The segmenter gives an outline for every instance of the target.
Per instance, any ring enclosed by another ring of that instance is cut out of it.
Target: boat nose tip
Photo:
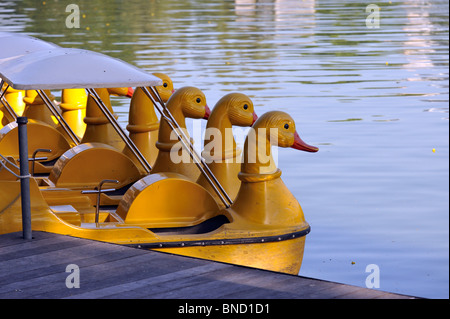
[[[134,90],[131,86],[130,88],[129,86],[128,91],[126,95],[126,96],[131,98],[132,97],[134,93]]]
[[[297,130],[294,134],[294,142],[292,146],[290,147],[299,150],[310,152],[316,152],[320,149],[318,147],[312,146],[307,144],[302,140],[297,132]]]
[[[211,113],[211,111],[207,104],[205,106],[205,114],[203,118],[204,119],[208,120]]]
[[[258,118],[257,114],[254,112],[253,112],[252,116],[253,114],[253,120],[252,125],[255,123]]]

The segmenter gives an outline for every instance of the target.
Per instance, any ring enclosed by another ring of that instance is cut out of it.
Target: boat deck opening
[[[207,220],[199,224],[193,226],[185,227],[177,227],[155,228],[149,228],[149,230],[155,233],[160,234],[203,234],[211,232],[219,228],[223,225],[230,222],[226,216],[222,215],[218,215]]]

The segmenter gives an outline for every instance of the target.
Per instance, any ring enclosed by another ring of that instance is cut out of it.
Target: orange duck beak
[[[205,114],[203,118],[204,119],[208,120],[211,113],[211,111],[209,107],[207,106],[209,105],[205,105]]]
[[[130,88],[129,86],[128,91],[126,95],[127,97],[131,98],[133,96],[134,90],[131,86]]]
[[[309,145],[302,141],[297,132],[295,132],[294,135],[294,144],[290,147],[299,150],[310,152],[317,152],[319,149],[317,147]]]
[[[258,118],[257,114],[254,112],[253,113],[253,120],[252,125],[255,123]]]

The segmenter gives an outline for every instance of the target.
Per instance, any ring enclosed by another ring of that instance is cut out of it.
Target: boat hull
[[[186,247],[170,248],[152,249],[158,251],[173,254],[215,261],[266,270],[290,274],[294,275],[298,275],[301,267],[303,257],[305,242],[305,236],[297,238],[270,242],[250,243],[223,245],[198,246]]]

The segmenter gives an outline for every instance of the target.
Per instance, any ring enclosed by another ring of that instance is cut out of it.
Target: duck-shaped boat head
[[[257,115],[255,114],[252,100],[247,95],[240,93],[229,93],[221,98],[216,104],[212,111],[207,123],[204,144],[205,146],[202,155],[215,177],[216,177],[231,199],[234,199],[239,189],[240,183],[238,176],[241,166],[241,150],[237,146],[233,135],[232,126],[250,127],[256,121]],[[202,174],[199,178],[198,183],[207,189],[213,194],[217,196],[204,176]],[[221,204],[220,198],[216,198],[219,204]]]
[[[156,87],[158,93],[163,101],[166,103],[174,92],[175,92],[174,87],[174,85],[172,79],[167,74],[163,73],[153,73],[154,76],[156,76],[162,80],[163,84],[161,85]]]
[[[284,184],[281,178],[281,172],[274,163],[271,152],[271,146],[288,147],[309,152],[317,152],[318,148],[304,143],[300,138],[297,132],[294,120],[287,113],[279,111],[272,111],[264,114],[255,122],[244,144],[243,162],[238,176],[241,181],[241,186],[234,202],[230,209],[240,216],[254,223],[269,225],[307,225],[300,205]]]
[[[153,127],[159,128],[159,122],[152,102],[144,92],[142,88],[138,87],[134,92],[130,101],[129,122],[127,129],[131,134],[140,132],[143,129],[140,129],[142,125],[147,126],[149,125]],[[172,79],[167,74],[159,73],[152,73],[163,81],[163,84],[155,87],[157,91],[164,103],[168,101],[174,91]],[[156,101],[158,101],[151,91],[150,92]]]
[[[130,138],[152,167],[157,157],[158,151],[155,144],[158,139],[158,133],[160,122],[156,114],[153,103],[144,92],[142,88],[138,87],[134,92],[132,99],[131,98],[127,129],[129,133]],[[163,82],[163,84],[155,87],[159,95],[165,104],[168,101],[174,91],[172,79],[167,74],[159,73],[152,74],[160,78]],[[140,165],[126,145],[123,152],[131,158],[136,161],[136,164]],[[157,100],[152,91],[150,91],[156,102]]]
[[[215,106],[207,122],[204,146],[208,148],[204,150],[203,155],[212,157],[211,160],[215,160],[218,155],[220,160],[225,160],[230,157],[231,154],[226,154],[231,151],[236,152],[236,145],[231,128],[234,126],[243,126],[241,127],[251,126],[256,121],[257,117],[254,111],[253,101],[247,95],[240,93],[230,93],[220,99]],[[219,137],[214,133],[218,133]]]
[[[159,150],[158,156],[152,169],[152,173],[165,172],[175,172],[186,176],[196,182],[200,172],[195,164],[191,161],[189,156],[178,141],[170,126],[165,119],[162,119],[159,128],[158,141],[156,145]],[[186,129],[186,118],[200,119],[202,118],[206,119],[210,116],[210,111],[207,105],[204,93],[198,88],[188,86],[179,89],[173,93],[166,105],[166,106],[181,129],[189,136]]]
[[[242,174],[271,174],[278,170],[272,157],[271,150],[271,146],[288,147],[309,152],[317,152],[318,148],[307,144],[301,140],[296,130],[295,123],[291,116],[285,112],[277,111],[272,111],[266,113],[255,122],[245,142],[244,149],[244,158],[241,170]]]
[[[203,92],[199,89],[194,87],[186,86],[174,92],[168,101],[166,106],[176,120],[180,127],[186,128],[185,121],[186,118],[201,119],[208,119],[211,113],[211,112],[206,102],[206,98]],[[164,121],[164,126],[169,125]]]

